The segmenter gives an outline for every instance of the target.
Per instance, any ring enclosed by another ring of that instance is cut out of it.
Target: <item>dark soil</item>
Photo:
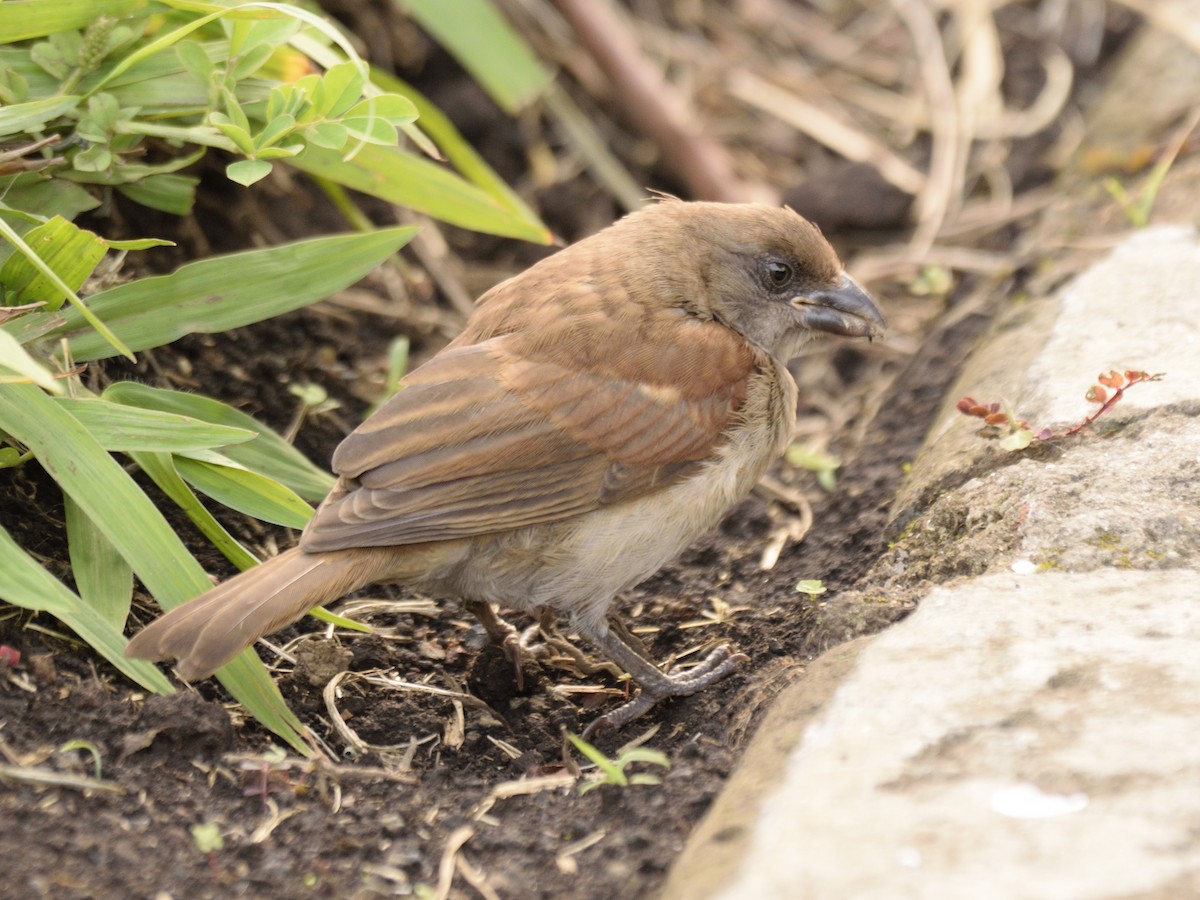
[[[731,512],[718,531],[618,602],[626,620],[659,660],[729,639],[751,659],[736,674],[699,695],[667,703],[619,733],[598,735],[596,743],[610,757],[635,737],[668,756],[671,768],[635,767],[663,777],[659,786],[604,787],[585,793],[560,783],[525,795],[508,791],[517,780],[568,773],[580,762],[563,739],[619,700],[625,686],[608,675],[527,667],[521,692],[511,666],[454,598],[439,598],[436,616],[363,599],[418,600],[402,588],[372,588],[350,602],[377,633],[322,639],[312,619],[269,638],[299,659],[294,665],[260,646],[292,708],[338,759],[316,762],[284,755],[261,726],[245,719],[211,680],[168,697],[146,697],[48,617],[0,607],[0,641],[22,652],[22,664],[0,676],[0,897],[365,897],[389,895],[625,898],[650,896],[726,779],[769,702],[828,643],[841,596],[871,593],[871,566],[885,551],[889,505],[962,358],[987,318],[979,313],[925,340],[930,307],[896,292],[882,306],[908,323],[909,354],[881,345],[825,344],[794,366],[801,389],[800,421],[845,460],[834,492],[821,492],[811,475],[780,464],[772,476],[812,500],[816,524],[800,544],[789,543],[772,569],[760,568],[762,549],[798,512],[756,493]],[[229,334],[189,338],[143,356],[137,367],[93,367],[95,383],[128,377],[215,395],[284,430],[300,406],[289,385],[318,384],[341,406],[303,420],[295,443],[322,464],[379,392],[388,340],[407,333],[418,363],[445,342],[454,315],[443,305],[438,316],[349,312],[344,305],[327,304]],[[197,220],[178,230],[180,258],[249,246],[255,233],[280,239],[343,228],[313,191],[275,182],[250,202],[215,177]],[[69,580],[60,502],[53,483],[33,464],[6,473],[0,485],[0,519],[21,544]],[[522,161],[522,134],[437,58],[426,75],[444,85],[437,98],[507,178]],[[612,218],[615,210],[594,185],[581,177],[531,191],[552,230],[573,240]],[[547,251],[450,230],[447,237],[457,257],[498,273],[516,271]],[[93,749],[109,791],[37,784],[2,774],[39,768],[77,776],[93,775]],[[884,592],[875,616],[848,616],[840,637],[887,624],[910,609],[908,598]],[[289,545],[292,534],[226,516],[243,541],[264,554]],[[230,567],[181,520],[188,545],[215,575],[230,575]],[[132,233],[163,235],[176,226],[119,206]],[[473,701],[385,684],[382,677],[468,693]],[[335,714],[371,748],[355,752],[329,721]],[[816,599],[795,591],[801,579],[822,579],[829,591]],[[156,613],[151,600],[140,593],[133,617],[143,624]],[[375,276],[362,287],[386,298],[386,280]],[[205,826],[220,836],[220,848],[204,844]],[[416,291],[411,308],[440,301]],[[322,693],[338,694],[332,714]]]
[[[146,697],[82,648],[30,629],[30,624],[60,632],[54,621],[10,613],[0,624],[0,641],[20,648],[27,663],[0,682],[0,739],[9,762],[91,774],[89,754],[58,749],[69,741],[88,741],[98,753],[113,794],[6,782],[0,794],[0,847],[13,864],[0,896],[104,896],[253,897],[387,895],[435,884],[448,839],[472,829],[460,853],[500,896],[642,897],[653,890],[729,773],[764,706],[785,684],[802,674],[818,605],[793,589],[799,579],[822,578],[831,589],[819,606],[836,606],[838,589],[852,586],[880,553],[886,512],[904,461],[913,456],[954,360],[915,371],[885,404],[875,428],[889,438],[870,442],[815,509],[817,525],[802,545],[788,547],[772,571],[760,571],[758,558],[781,509],[756,495],[742,503],[713,535],[621,601],[623,610],[657,659],[716,640],[730,639],[752,659],[737,674],[702,694],[668,703],[619,733],[596,738],[606,754],[654,727],[648,745],[667,754],[672,764],[658,787],[600,788],[582,796],[571,786],[505,799],[492,799],[492,788],[516,779],[564,771],[563,729],[578,733],[597,712],[589,701],[612,704],[623,688],[606,674],[582,678],[557,670],[527,670],[525,692],[517,693],[512,667],[453,600],[443,601],[438,617],[375,611],[366,617],[387,636],[343,636],[349,662],[322,675],[319,659],[281,668],[279,684],[300,718],[334,749],[346,746],[330,726],[321,688],[334,671],[390,672],[404,680],[469,691],[488,708],[465,707],[460,732],[452,699],[347,679],[337,707],[348,725],[369,744],[396,748],[322,764],[272,756],[269,734],[222,708],[223,694],[210,682],[169,697]],[[218,338],[190,338],[155,356],[162,370],[183,358],[198,385],[282,425],[292,414],[285,384],[310,378],[345,398],[344,419],[355,422],[363,406],[314,361],[335,343],[368,356],[380,323],[363,322],[347,333],[341,319],[311,310]],[[52,484],[30,471],[0,499],[6,524],[27,517],[16,530],[23,544],[61,555],[54,507],[29,517],[26,496],[48,497]],[[300,444],[326,460],[341,431],[327,420],[302,429]],[[224,849],[202,853],[189,829],[208,823],[220,829]],[[838,378],[831,363],[872,349],[828,350],[812,362]],[[610,693],[558,695],[550,687],[587,683],[611,687]],[[276,645],[310,626],[303,623],[271,639]],[[257,542],[287,543],[286,535],[257,534]],[[244,540],[256,542],[256,531],[241,525]],[[850,367],[878,376],[878,366]]]

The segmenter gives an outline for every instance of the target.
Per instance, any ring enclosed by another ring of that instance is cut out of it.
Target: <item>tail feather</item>
[[[387,552],[355,550],[310,554],[296,547],[226,581],[153,622],[131,640],[125,652],[128,657],[151,659],[178,657],[177,670],[185,680],[197,680],[210,675],[260,637],[302,617],[311,608],[331,601],[380,578],[388,568]]]

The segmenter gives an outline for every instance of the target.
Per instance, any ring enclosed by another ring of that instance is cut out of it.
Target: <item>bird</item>
[[[691,670],[661,670],[609,612],[615,597],[652,575],[709,530],[752,489],[789,442],[795,419],[797,385],[785,364],[817,335],[877,338],[887,325],[874,301],[847,273],[819,228],[788,208],[664,198],[549,256],[480,296],[460,335],[402,380],[402,387],[339,444],[331,460],[337,480],[293,548],[227,580],[150,623],[127,644],[127,656],[155,660],[176,657],[176,672],[187,681],[206,678],[255,640],[302,617],[307,611],[372,583],[400,582],[431,596],[458,596],[497,640],[516,631],[496,618],[493,606],[531,613],[548,610],[568,618],[574,630],[639,684],[640,693],[592,723],[618,729],[669,697],[690,695],[730,675],[746,658],[724,642]]]

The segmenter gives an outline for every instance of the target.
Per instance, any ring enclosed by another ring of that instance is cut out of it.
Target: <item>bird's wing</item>
[[[674,328],[682,337],[657,354],[636,350],[647,359],[631,361],[623,348],[610,347],[611,364],[601,371],[604,355],[593,348],[571,350],[571,342],[509,334],[443,351],[406,378],[404,387],[339,446],[332,461],[340,483],[317,511],[301,542],[306,551],[399,545],[492,533],[569,517],[652,492],[689,474],[710,458],[739,411],[749,378],[761,363],[760,354],[742,338],[717,323],[692,320]],[[631,374],[635,365],[639,378],[613,377],[611,373]]]

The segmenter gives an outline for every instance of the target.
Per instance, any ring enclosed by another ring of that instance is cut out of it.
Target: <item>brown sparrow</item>
[[[798,390],[784,363],[818,332],[869,338],[881,334],[885,320],[868,295],[844,273],[835,253],[815,226],[788,209],[668,200],[656,202],[484,293],[461,335],[404,380],[404,387],[342,442],[331,461],[339,481],[317,510],[296,547],[227,581],[151,623],[128,644],[128,656],[153,659],[178,656],[177,672],[187,680],[207,677],[254,640],[369,582],[402,581],[427,594],[459,596],[480,614],[493,636],[504,634],[488,604],[526,611],[548,608],[568,615],[575,629],[639,682],[641,695],[598,721],[621,726],[666,697],[693,693],[726,676],[743,659],[724,644],[688,672],[664,674],[607,621],[614,596],[652,575],[744,498],[790,440]]]

